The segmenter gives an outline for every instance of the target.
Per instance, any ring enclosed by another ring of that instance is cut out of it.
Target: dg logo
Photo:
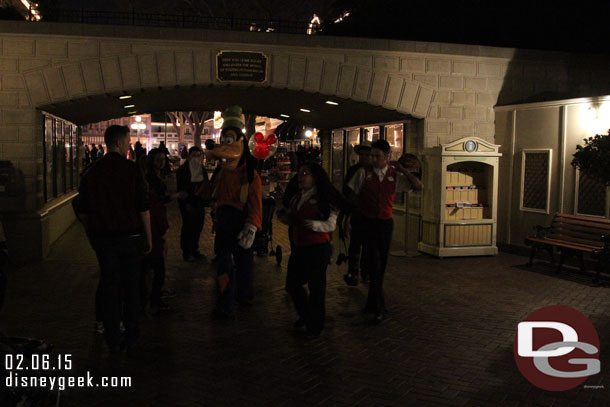
[[[534,385],[542,389],[552,391],[562,391],[574,388],[582,384],[587,378],[600,372],[599,350],[600,348],[598,335],[593,325],[583,314],[567,306],[547,306],[533,312],[522,322],[518,324],[518,329],[513,348],[516,363],[523,376]]]

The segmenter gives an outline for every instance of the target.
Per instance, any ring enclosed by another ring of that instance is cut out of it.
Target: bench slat
[[[560,227],[556,227],[551,230],[551,234],[565,235],[568,236],[590,241],[596,244],[601,241],[601,235],[594,233],[590,233],[574,230],[570,228]]]
[[[605,234],[610,234],[606,231],[602,229],[587,227],[586,226],[563,223],[554,221],[552,224],[551,229],[554,230],[557,228],[568,230],[572,230],[578,232],[580,232],[593,235],[601,239],[601,236]]]
[[[564,223],[584,226],[597,229],[604,230],[610,232],[610,222],[601,222],[605,219],[600,219],[600,221],[594,220],[594,221],[587,219],[575,219],[557,215],[553,221]]]
[[[554,217],[557,217],[575,220],[592,222],[605,224],[610,225],[610,219],[600,218],[596,218],[587,216],[579,215],[574,215],[563,213],[559,213]]]
[[[553,239],[547,239],[529,238],[526,240],[533,242],[541,243],[554,246],[567,248],[570,249],[577,250],[589,253],[598,248],[594,247],[579,245],[571,244],[566,242],[560,241]]]
[[[562,241],[579,245],[587,246],[595,248],[601,248],[603,243],[590,240],[582,239],[575,237],[562,234],[549,234],[548,238],[559,241]]]

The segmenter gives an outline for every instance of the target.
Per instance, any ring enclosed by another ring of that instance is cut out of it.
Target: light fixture
[[[289,118],[291,116],[284,114],[280,114],[280,116],[285,118]]]
[[[305,133],[305,135],[307,138],[311,138],[313,133],[311,130],[307,130]]]
[[[127,113],[131,115],[131,114],[135,114],[138,112],[136,111],[131,111]]]
[[[246,129],[244,127],[242,130],[242,133],[246,134],[244,133],[246,133]]]
[[[126,108],[126,109],[135,107],[135,105],[131,104],[133,105],[125,105],[124,108]]]
[[[308,112],[312,112],[310,110],[303,108],[301,108],[300,111],[310,113]]]
[[[136,122],[141,122],[142,120],[140,116],[136,116],[135,119]]]
[[[339,103],[332,101],[328,100],[324,103],[331,105],[338,106],[339,104]]]
[[[122,95],[124,96],[120,96],[119,99],[128,99],[132,97],[133,96],[127,95]]]

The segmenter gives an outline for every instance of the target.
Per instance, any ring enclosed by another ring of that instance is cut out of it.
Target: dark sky
[[[341,9],[349,9],[353,14],[342,23],[326,27],[326,34],[472,44],[610,54],[609,28],[610,18],[610,1],[597,1],[585,0],[564,2],[544,0],[514,0],[510,1],[488,0],[454,0],[450,2],[397,0],[229,0],[225,3],[221,0],[62,0],[67,9],[110,10],[130,11],[133,7],[140,12],[163,12],[169,14],[179,13],[186,3],[211,5],[214,13],[221,16],[220,4],[229,4],[225,13],[237,13],[239,17],[253,17],[256,12],[261,10],[258,4],[263,4],[274,18],[305,21],[314,11],[330,20],[330,15],[336,15]],[[239,13],[249,7],[250,12]]]

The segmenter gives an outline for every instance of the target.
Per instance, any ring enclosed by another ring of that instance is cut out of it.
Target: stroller
[[[277,245],[274,251],[273,244],[273,218],[275,210],[275,196],[270,195],[262,199],[262,230],[256,232],[255,239],[252,247],[258,256],[275,256],[276,258],[277,265],[280,265],[282,260],[282,249],[280,245]]]

